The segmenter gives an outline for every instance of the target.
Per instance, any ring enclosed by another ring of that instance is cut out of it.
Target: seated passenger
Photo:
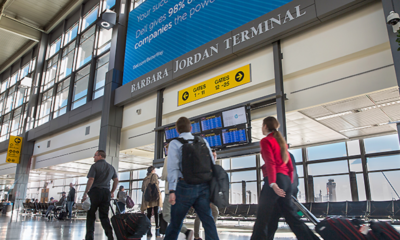
[[[39,210],[39,202],[37,198],[34,202],[35,212],[34,210],[35,215]]]
[[[56,216],[57,212],[57,206],[62,206],[66,200],[66,192],[62,192],[62,196],[60,200],[58,201],[54,200],[54,197],[50,198],[51,201],[50,202],[51,204],[48,209],[46,213],[46,217],[48,217],[49,213],[53,210]]]

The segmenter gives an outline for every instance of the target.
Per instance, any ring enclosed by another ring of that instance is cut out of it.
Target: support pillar
[[[115,89],[122,85],[123,69],[126,37],[130,0],[116,0],[115,11],[118,15],[117,23],[113,28],[111,47],[110,51],[109,68],[106,76],[106,80],[104,89],[103,108],[101,119],[101,124],[98,149],[100,150],[104,150],[106,154],[106,161],[112,165],[118,172],[119,162],[119,157],[121,133],[122,123],[123,107],[114,106]]]
[[[276,96],[277,114],[277,120],[279,121],[280,125],[279,130],[282,134],[285,139],[287,140],[286,120],[285,109],[285,99],[283,79],[282,60],[281,46],[280,41],[277,41],[273,43],[272,42],[273,48],[274,67],[275,81]]]

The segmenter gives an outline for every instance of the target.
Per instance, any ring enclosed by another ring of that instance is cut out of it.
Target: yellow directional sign
[[[22,142],[23,138],[18,136],[10,136],[8,149],[7,151],[7,155],[6,162],[11,163],[15,163],[19,164],[20,160],[21,151],[22,147]]]
[[[180,106],[211,95],[248,83],[251,82],[250,71],[250,65],[247,65],[234,70],[205,81],[182,90],[178,91],[178,106]]]

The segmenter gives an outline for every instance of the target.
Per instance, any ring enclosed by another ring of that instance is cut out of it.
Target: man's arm
[[[113,178],[113,186],[111,192],[111,198],[114,198],[114,193],[116,190],[119,182],[118,178]]]
[[[90,177],[88,180],[85,192],[84,193],[82,200],[82,202],[86,200],[87,198],[87,194],[88,192],[91,188],[93,184],[94,180],[94,178]]]
[[[210,147],[208,142],[206,141],[208,140],[203,139],[206,144],[207,147],[209,151],[210,155],[211,158],[213,163],[215,164],[215,160],[213,156],[212,151]]]
[[[169,148],[169,154],[167,164],[167,170],[168,174],[167,178],[169,183],[169,190],[171,190],[175,191],[178,179],[179,171],[180,171],[179,160],[179,149],[176,143],[176,139],[170,143]]]

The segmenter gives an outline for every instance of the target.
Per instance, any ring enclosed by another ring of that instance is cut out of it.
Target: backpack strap
[[[188,143],[188,141],[183,138],[178,138],[174,139],[176,140],[183,144]]]

